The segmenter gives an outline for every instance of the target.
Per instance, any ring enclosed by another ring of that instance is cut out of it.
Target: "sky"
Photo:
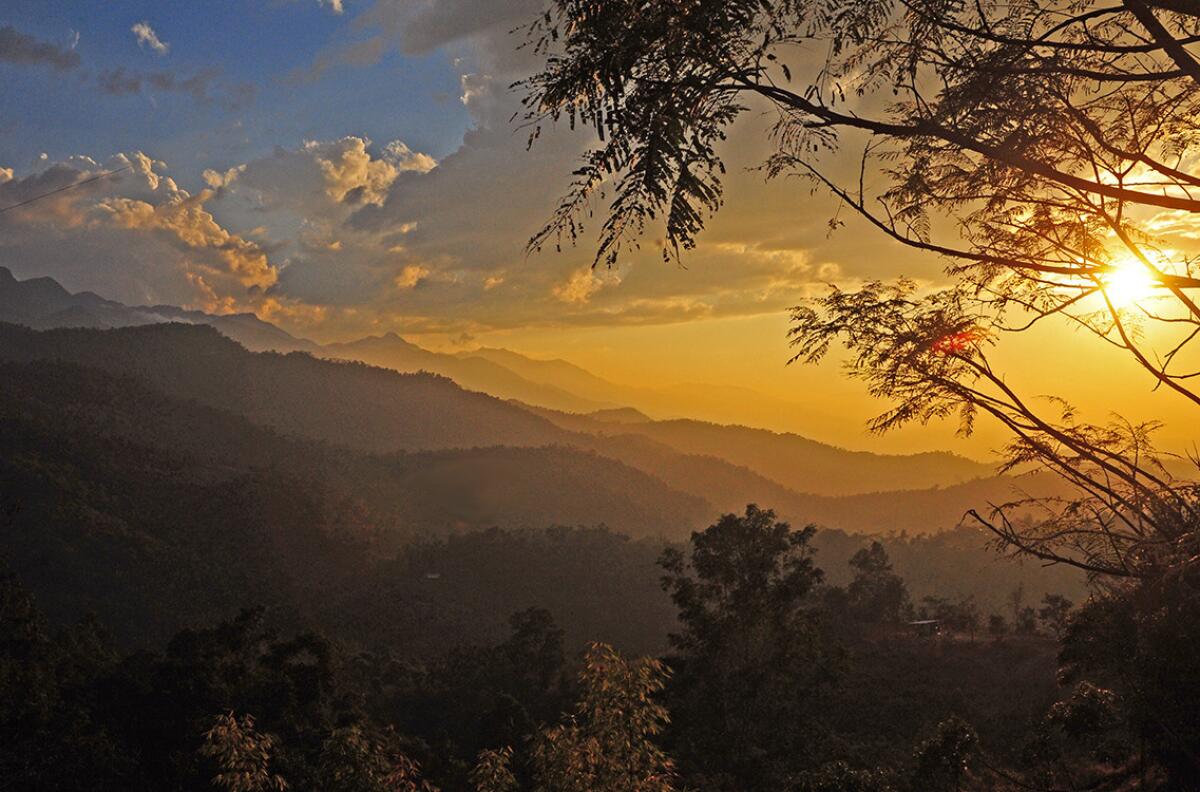
[[[327,343],[393,331],[430,348],[452,351],[487,345],[571,360],[618,382],[703,388],[708,382],[752,388],[776,400],[771,407],[747,405],[744,423],[794,431],[849,447],[897,452],[946,448],[984,458],[1004,437],[986,425],[973,440],[956,439],[953,426],[914,427],[881,439],[865,434],[863,423],[882,408],[836,366],[787,367],[787,308],[835,283],[852,286],[867,279],[905,275],[936,286],[943,263],[884,240],[825,198],[794,182],[766,182],[754,168],[767,155],[766,119],[750,115],[727,142],[726,205],[679,268],[662,262],[654,238],[614,270],[593,270],[587,238],[577,248],[526,256],[524,243],[548,218],[589,138],[582,132],[552,129],[532,148],[512,120],[520,96],[509,86],[536,66],[512,30],[541,8],[531,0],[4,0],[0,19],[0,208],[117,169],[114,175],[0,215],[0,262],[21,277],[51,275],[73,291],[88,290],[131,304],[169,303],[215,312],[250,311],[298,335]],[[999,351],[1034,393],[1054,393],[1066,381],[1097,419],[1112,411],[1168,421],[1168,445],[1182,449],[1189,439],[1184,404],[1151,393],[1146,377],[1059,327],[1005,343]],[[828,220],[837,214],[847,224],[831,234]]]

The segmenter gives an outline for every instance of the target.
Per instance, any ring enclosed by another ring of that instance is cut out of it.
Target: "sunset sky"
[[[893,451],[947,448],[983,458],[1003,437],[986,426],[971,442],[955,440],[952,426],[916,427],[883,439],[866,436],[861,424],[880,407],[831,365],[786,369],[786,308],[830,282],[846,284],[903,274],[932,285],[941,279],[941,262],[888,242],[802,183],[768,183],[754,170],[768,150],[765,118],[749,118],[730,139],[726,206],[679,269],[662,263],[653,238],[617,269],[592,271],[590,245],[525,257],[523,244],[549,215],[589,137],[563,129],[547,132],[532,150],[510,120],[519,105],[509,85],[534,65],[510,30],[539,11],[538,0],[274,0],[163,2],[159,0],[6,0],[0,20],[0,208],[107,170],[128,168],[117,175],[0,215],[0,262],[21,277],[50,275],[72,290],[88,290],[131,304],[174,303],[214,312],[251,311],[297,335],[330,342],[393,330],[429,348],[448,350],[500,345],[536,356],[563,357],[616,381],[652,385],[717,383],[754,389],[777,401],[746,406],[745,423],[792,430],[851,447]],[[1151,393],[1148,376],[1079,335],[1050,324],[1036,334],[1004,341],[999,354],[1012,378],[1035,394],[1068,390],[1095,419],[1118,411],[1136,420],[1163,418],[1165,445],[1181,452],[1189,435],[1182,398]],[[1195,244],[1198,232],[1164,217],[1160,226],[1181,245]],[[836,215],[848,223],[831,235],[828,221]]]

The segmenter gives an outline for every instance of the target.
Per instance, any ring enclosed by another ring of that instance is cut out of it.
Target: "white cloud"
[[[385,145],[382,157],[393,164],[399,172],[413,171],[424,173],[433,169],[437,164],[436,160],[430,156],[423,153],[412,151],[403,141],[395,140]]]
[[[245,169],[246,165],[242,165],[228,169],[223,173],[210,169],[205,169],[202,174],[202,178],[209,187],[216,189],[230,185]]]
[[[19,276],[51,275],[73,290],[89,290],[129,303],[170,303],[218,311],[267,309],[268,291],[278,280],[278,270],[267,248],[221,223],[207,207],[215,192],[206,189],[193,196],[164,174],[165,164],[139,152],[115,155],[102,165],[83,155],[54,163],[25,177],[0,179],[0,204],[7,205],[40,195],[45,198],[0,216],[0,259],[19,264]],[[121,172],[68,191],[53,191],[110,169]]]
[[[318,5],[329,8],[332,13],[339,15],[344,13],[344,0],[318,0]]]
[[[415,287],[430,276],[431,272],[428,268],[417,265],[409,265],[404,267],[399,275],[394,279],[394,283],[398,288],[405,289],[410,289]]]
[[[551,291],[554,297],[563,302],[574,304],[587,304],[593,296],[607,285],[620,283],[620,279],[613,271],[605,271],[605,276],[601,277],[593,268],[587,267],[572,273],[565,282],[553,286]]]
[[[166,42],[162,41],[146,20],[135,24],[131,28],[131,32],[134,34],[139,46],[143,47],[147,47],[160,55],[166,55],[169,50],[170,45]]]

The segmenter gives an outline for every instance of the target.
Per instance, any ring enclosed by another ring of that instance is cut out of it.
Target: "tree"
[[[667,710],[654,699],[663,691],[668,674],[667,668],[659,661],[647,658],[630,662],[606,644],[591,644],[579,677],[582,693],[574,714],[566,722],[541,732],[533,742],[533,761],[537,778],[536,789],[542,792],[672,792],[674,774],[673,763],[655,742],[669,720]],[[496,757],[488,757],[494,771]]]
[[[524,83],[531,142],[545,123],[588,125],[598,137],[553,217],[530,241],[530,248],[576,240],[597,199],[606,202],[595,262],[610,265],[654,223],[662,223],[667,259],[694,246],[708,216],[722,205],[720,141],[743,114],[764,109],[775,116],[767,176],[800,176],[830,193],[887,237],[944,259],[951,286],[927,293],[908,281],[867,283],[855,292],[839,289],[794,309],[792,335],[797,361],[820,362],[836,340],[849,348],[849,372],[892,405],[870,424],[877,431],[953,416],[968,433],[979,416],[989,416],[1012,432],[1009,466],[1040,465],[1068,479],[1078,494],[1040,504],[1046,515],[1030,524],[1012,520],[1015,502],[973,515],[1007,547],[1048,561],[1075,565],[1097,576],[1143,579],[1185,562],[1200,519],[1194,484],[1177,481],[1155,459],[1151,423],[1088,424],[1064,401],[1047,409],[1015,390],[988,357],[1000,336],[1057,317],[1122,350],[1162,388],[1200,406],[1188,352],[1200,332],[1199,280],[1193,258],[1164,244],[1154,229],[1200,215],[1200,176],[1192,166],[1200,99],[1200,9],[1184,0],[1101,0],[949,3],[932,0],[707,0],[672,2],[557,0],[528,29],[533,49],[546,56],[546,67]],[[1120,291],[1131,278],[1145,285],[1146,300],[1128,302]],[[879,170],[885,178],[873,192],[865,175]]]
[[[231,712],[216,717],[204,737],[204,742],[199,751],[201,755],[210,759],[216,764],[218,771],[212,781],[213,785],[229,792],[266,792],[270,790],[286,790],[288,786],[284,779],[270,770],[271,754],[277,744],[272,735],[259,733],[255,728],[254,718],[250,715],[238,716]]]
[[[1008,600],[1009,606],[1011,610],[1013,624],[1015,625],[1019,622],[1021,615],[1025,608],[1025,592],[1023,584],[1019,584],[1009,593]]]
[[[1065,631],[1070,617],[1073,604],[1070,600],[1058,594],[1046,594],[1043,599],[1043,605],[1037,612],[1038,618],[1045,629],[1057,639],[1061,639]]]
[[[518,788],[517,780],[511,768],[513,755],[511,747],[506,747],[498,750],[486,749],[480,753],[470,775],[470,780],[476,792],[515,792]]]
[[[1145,583],[1130,592],[1120,590],[1101,593],[1074,614],[1066,627],[1060,659],[1062,681],[1078,689],[1099,691],[1106,706],[1116,710],[1110,715],[1121,723],[1124,731],[1123,744],[1132,753],[1139,754],[1138,760],[1121,768],[1126,775],[1138,774],[1154,767],[1165,773],[1170,782],[1165,788],[1189,789],[1200,788],[1200,724],[1195,715],[1200,709],[1200,619],[1200,601],[1194,572],[1189,576],[1180,575]]]
[[[771,512],[750,504],[742,516],[727,514],[703,532],[692,533],[689,557],[672,548],[662,554],[663,583],[679,610],[680,631],[670,637],[675,654],[670,660],[675,673],[670,689],[670,707],[676,717],[672,737],[678,759],[712,787],[767,788],[796,770],[808,768],[823,735],[819,714],[824,698],[839,676],[840,651],[830,644],[812,593],[823,576],[813,560],[809,542],[815,531],[811,526],[795,532]]]
[[[957,792],[971,776],[969,761],[978,748],[978,736],[971,726],[958,718],[952,717],[939,724],[934,734],[918,746],[915,752],[915,764],[912,780],[912,788],[930,792]]]
[[[938,619],[949,631],[969,634],[973,641],[979,626],[979,612],[973,596],[961,597],[955,600],[936,596],[925,596],[921,610],[922,618]]]
[[[1024,606],[1018,611],[1014,620],[1014,633],[1018,635],[1030,636],[1038,634],[1037,611],[1031,606]]]
[[[441,744],[438,757],[426,756],[424,764],[432,771],[436,762],[460,767],[464,775],[482,751],[494,746],[517,745],[542,724],[554,721],[571,700],[566,694],[570,680],[564,672],[563,634],[547,611],[531,607],[510,616],[511,637],[496,646],[454,646],[404,685],[405,692],[380,716],[394,720],[401,732],[455,736]],[[520,774],[526,769],[519,763],[515,770]]]
[[[436,788],[421,779],[419,765],[399,750],[395,734],[372,735],[360,725],[354,724],[333,730],[322,746],[318,770],[323,792],[437,792]]]
[[[861,620],[874,623],[894,624],[899,622],[908,601],[908,593],[903,580],[893,572],[891,564],[883,545],[874,540],[869,547],[858,550],[848,562],[855,571],[855,576],[847,588],[848,601],[852,613]]]
[[[990,614],[988,621],[988,633],[994,638],[999,639],[1008,633],[1008,625],[1006,620],[1002,614]]]
[[[853,769],[844,762],[833,762],[815,771],[803,774],[796,788],[800,792],[895,792],[897,788],[891,774],[877,770],[865,770]]]

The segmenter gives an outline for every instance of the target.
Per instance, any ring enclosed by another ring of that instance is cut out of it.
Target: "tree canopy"
[[[975,514],[1010,546],[1054,562],[1075,564],[1099,576],[1151,576],[1194,555],[1195,493],[1156,463],[1151,439],[1154,423],[1091,425],[1065,402],[1049,410],[1013,389],[988,357],[1000,337],[1057,316],[1120,349],[1151,375],[1157,386],[1200,406],[1192,343],[1200,331],[1196,259],[1164,243],[1162,228],[1192,221],[1199,212],[1195,119],[1200,108],[1200,8],[1180,0],[1033,0],[948,3],[937,0],[558,0],[529,27],[530,46],[545,56],[545,69],[526,81],[526,121],[535,140],[543,125],[563,121],[592,127],[599,141],[582,162],[557,211],[529,247],[575,240],[598,203],[603,205],[595,263],[611,265],[655,223],[662,225],[667,259],[695,245],[709,215],[722,207],[723,142],[732,124],[751,110],[773,114],[772,153],[764,164],[769,177],[798,176],[831,193],[889,238],[944,258],[950,286],[929,292],[906,280],[840,290],[794,309],[792,336],[799,361],[819,362],[837,341],[849,348],[849,371],[892,405],[871,424],[878,430],[954,416],[965,433],[985,414],[1011,431],[1010,464],[1046,466],[1075,483],[1080,497],[1050,504],[1036,527],[1012,524],[1005,508]],[[1131,279],[1139,284],[1139,299],[1127,301]]]

